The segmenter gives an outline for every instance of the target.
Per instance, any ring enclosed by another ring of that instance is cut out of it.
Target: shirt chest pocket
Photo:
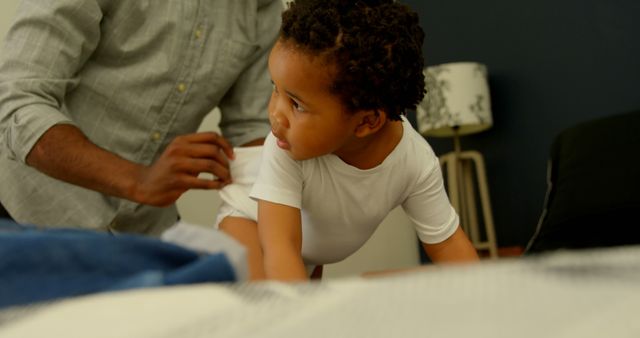
[[[257,45],[226,38],[214,38],[212,42],[213,45],[208,48],[204,56],[201,60],[199,69],[204,72],[199,75],[207,77],[201,83],[207,83],[211,89],[208,93],[219,92],[227,92],[221,89],[229,89],[235,82],[240,74],[255,61],[259,48]]]

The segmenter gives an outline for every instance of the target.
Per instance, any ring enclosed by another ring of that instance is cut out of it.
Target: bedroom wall
[[[418,12],[427,36],[424,48],[427,65],[458,61],[477,61],[488,65],[493,106],[494,127],[487,132],[462,138],[462,148],[479,150],[485,155],[498,240],[500,246],[525,245],[532,234],[541,212],[546,188],[546,163],[548,151],[553,138],[562,129],[586,120],[628,111],[640,108],[640,94],[637,83],[640,76],[640,2],[636,0],[574,0],[558,1],[550,0],[528,1],[495,0],[489,1],[461,0],[446,1],[428,0],[403,0]],[[444,139],[429,139],[438,154],[452,150],[451,141]]]
[[[400,209],[395,209],[386,219],[367,244],[357,252],[345,260],[325,267],[325,278],[336,278],[359,274],[363,272],[417,266],[420,262],[416,236],[408,219]],[[186,192],[178,201],[178,207],[184,220],[201,225],[212,225],[220,200],[216,191],[194,191]],[[19,0],[1,0],[0,5],[0,42],[2,42],[11,23]],[[218,131],[217,124],[219,117],[218,112],[214,110],[204,121],[200,130],[213,130]]]

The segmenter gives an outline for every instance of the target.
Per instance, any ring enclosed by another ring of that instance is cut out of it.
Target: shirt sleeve
[[[100,37],[100,22],[102,18],[102,11],[97,1],[80,1],[62,0],[50,1],[22,0],[18,9],[15,20],[5,39],[5,44],[0,57],[0,142],[0,148],[12,158],[23,162],[33,146],[44,132],[54,125],[63,123],[74,124],[64,111],[64,100],[66,93],[72,90],[78,83],[77,73],[95,49]]]
[[[300,209],[301,208],[303,180],[302,170],[300,161],[295,161],[288,156],[285,151],[277,147],[274,136],[270,133],[265,140],[259,174],[249,196],[256,200],[262,200],[285,205]]]
[[[258,36],[257,49],[254,55],[255,61],[239,76],[234,84],[221,100],[220,105],[221,114],[220,127],[223,134],[233,145],[240,145],[256,139],[266,137],[270,130],[267,109],[272,87],[267,65],[269,53],[278,36],[281,19],[282,1],[273,1],[257,9],[256,23]]]
[[[450,203],[444,187],[443,180],[440,168],[437,159],[431,163],[431,169],[422,171],[424,174],[419,177],[411,194],[403,202],[402,206],[408,217],[414,223],[418,236],[423,243],[432,244],[439,243],[450,237],[458,227],[459,222],[459,218],[456,212]]]

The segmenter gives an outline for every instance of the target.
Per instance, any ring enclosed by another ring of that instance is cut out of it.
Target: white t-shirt
[[[425,243],[439,243],[451,236],[458,227],[458,217],[445,192],[438,159],[423,137],[414,130],[408,121],[403,119],[403,137],[396,147],[380,165],[370,169],[362,170],[345,163],[338,156],[331,154],[307,160],[297,161],[290,158],[285,151],[277,147],[275,137],[270,133],[265,142],[258,178],[251,191],[250,197],[301,209],[302,223],[302,256],[306,264],[325,264],[337,262],[349,256],[364,244],[391,210],[400,204],[414,224],[420,240]]]

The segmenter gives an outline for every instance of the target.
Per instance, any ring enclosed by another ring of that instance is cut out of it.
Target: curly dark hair
[[[424,62],[422,51],[424,33],[419,24],[418,15],[408,7],[391,0],[297,0],[290,3],[287,10],[283,13],[280,39],[313,56],[319,56],[334,68],[334,79],[329,91],[339,97],[349,112],[361,110],[384,110],[390,120],[400,120],[400,115],[405,114],[406,109],[414,109],[425,95],[425,82],[423,72]]]

